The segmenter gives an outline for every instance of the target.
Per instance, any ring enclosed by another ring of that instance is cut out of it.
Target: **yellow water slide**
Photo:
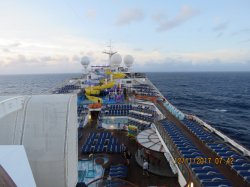
[[[116,79],[121,79],[125,78],[126,75],[123,73],[113,73],[113,78]]]
[[[85,94],[86,96],[89,100],[95,102],[93,103],[98,103],[98,100],[101,104],[102,102],[102,98],[97,97],[93,96],[92,96]]]
[[[92,96],[90,95],[99,95],[100,93],[100,91],[110,88],[112,88],[115,84],[115,82],[114,81],[110,81],[112,82],[108,82],[107,84],[102,84],[101,86],[97,86],[89,87],[85,88],[85,94],[88,99],[94,102],[96,102],[100,101],[102,104],[102,99],[98,97]]]
[[[114,79],[121,79],[125,78],[126,74],[122,73],[118,73],[114,72],[114,73],[110,71],[108,71],[104,72],[108,75],[111,75],[111,73]]]
[[[85,93],[87,98],[92,101],[96,103],[98,102],[98,101],[102,103],[102,99],[98,97],[95,97],[100,94],[100,90],[101,91],[105,89],[111,88],[115,85],[115,81],[111,81],[106,84],[104,84],[105,80],[106,79],[101,79],[103,80],[99,80],[101,81],[99,82],[103,84],[101,86],[97,86],[89,87],[85,88]],[[126,74],[122,73],[114,73],[108,70],[108,71],[104,72],[108,75],[111,75],[112,74],[113,79],[121,79],[125,78]],[[92,96],[95,95],[96,95],[96,96]]]
[[[85,91],[87,95],[98,95],[101,93],[99,92],[105,89],[112,88],[115,84],[115,82],[114,81],[110,81],[112,82],[108,82],[107,84],[102,84],[101,86],[97,86],[89,87],[85,88]]]

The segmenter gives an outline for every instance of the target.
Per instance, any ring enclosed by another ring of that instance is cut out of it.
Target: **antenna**
[[[108,46],[107,44],[107,48],[110,50],[104,50],[103,52],[104,54],[108,54],[109,56],[109,65],[111,65],[111,56],[117,53],[117,51],[112,51],[112,42],[110,39],[109,44]]]

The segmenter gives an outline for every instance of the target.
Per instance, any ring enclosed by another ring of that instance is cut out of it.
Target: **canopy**
[[[154,129],[149,129],[145,130],[141,132],[137,135],[137,139],[138,143],[142,145],[144,147],[152,151],[160,152],[164,153],[165,151],[161,142]]]

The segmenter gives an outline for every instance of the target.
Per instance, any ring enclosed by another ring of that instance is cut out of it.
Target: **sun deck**
[[[143,173],[142,167],[137,163],[135,155],[138,149],[138,145],[135,139],[132,139],[127,136],[127,132],[122,130],[112,130],[98,129],[97,122],[93,117],[89,124],[85,127],[79,130],[83,135],[78,145],[78,150],[79,154],[78,158],[79,160],[89,158],[89,154],[81,154],[82,148],[82,147],[86,142],[88,137],[91,132],[109,132],[113,135],[112,136],[118,139],[118,143],[123,144],[125,144],[130,152],[132,153],[132,157],[128,166],[128,168],[127,177],[125,178],[124,179],[138,186],[179,186],[178,181],[176,176],[168,177],[158,176],[151,173],[150,172],[150,176],[144,176]],[[109,158],[109,159],[108,163],[103,165],[104,171],[115,165],[127,165],[127,162],[123,155],[123,153],[106,153],[106,154]],[[104,176],[102,176],[108,178],[108,173],[104,172]],[[103,154],[101,153],[97,154],[95,156]]]
[[[179,161],[179,167],[183,169],[183,173],[190,173],[186,176],[187,180],[188,178],[199,186],[201,184],[205,186],[208,185],[213,185],[224,184],[230,186],[249,186],[249,159],[240,155],[240,153],[232,147],[228,145],[225,141],[216,136],[210,132],[207,131],[200,126],[187,119],[181,121],[174,116],[165,108],[163,103],[158,101],[158,105],[166,117],[166,120],[161,121],[160,123],[156,123],[157,128],[173,155],[181,161],[181,158],[185,158],[189,159],[188,161],[184,160],[184,162]],[[198,157],[204,160],[208,158],[212,160],[211,163],[207,161],[208,162],[199,163],[193,159]],[[223,147],[227,147],[229,152],[223,152],[223,149],[216,150],[215,147],[219,148],[221,143]],[[206,174],[212,171],[214,174],[214,176]],[[210,169],[206,170],[204,166],[210,167]],[[236,161],[240,158],[244,160]],[[230,163],[226,160],[231,159]],[[194,161],[191,163],[190,159]],[[237,170],[242,172],[237,172]]]

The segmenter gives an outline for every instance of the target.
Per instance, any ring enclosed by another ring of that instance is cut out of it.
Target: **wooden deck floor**
[[[137,149],[137,145],[136,140],[132,140],[130,139],[126,136],[126,132],[122,131],[118,131],[112,130],[114,131],[108,131],[111,132],[113,136],[118,138],[119,143],[124,143],[128,148],[128,149],[132,154],[132,158],[128,167],[129,168],[128,173],[128,177],[125,179],[133,183],[138,186],[142,187],[151,186],[160,186],[173,187],[177,187],[179,186],[177,177],[165,177],[157,176],[153,174],[150,173],[150,176],[145,176],[141,173],[143,173],[142,169],[137,163],[134,156]],[[81,148],[82,146],[85,142],[90,132],[101,132],[105,130],[103,129],[97,129],[96,121],[92,120],[86,127],[80,130],[83,134],[83,138],[79,141],[78,146],[79,153],[78,157],[79,159],[88,157],[88,155],[82,155],[81,152]],[[123,164],[126,163],[124,158],[122,154],[109,154],[109,163],[103,167],[109,167],[109,165]]]

